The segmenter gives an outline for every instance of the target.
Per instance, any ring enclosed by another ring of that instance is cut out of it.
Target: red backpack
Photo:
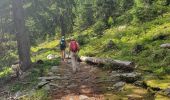
[[[78,50],[78,46],[76,41],[71,41],[70,44],[70,50],[73,52],[77,52]]]

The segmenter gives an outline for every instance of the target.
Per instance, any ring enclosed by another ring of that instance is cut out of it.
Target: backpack
[[[60,46],[63,48],[67,47],[66,46],[66,43],[64,38],[62,38],[60,42]]]
[[[78,50],[78,46],[76,41],[71,41],[70,44],[70,50],[73,52],[77,52]]]

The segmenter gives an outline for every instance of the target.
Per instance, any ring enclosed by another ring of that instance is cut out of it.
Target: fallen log
[[[128,61],[122,61],[118,60],[106,59],[100,58],[90,57],[86,57],[82,56],[81,58],[80,56],[81,61],[88,63],[95,64],[97,64],[108,65],[112,67],[110,68],[117,69],[126,71],[130,71],[134,69],[135,67],[135,66],[134,62]]]
[[[170,49],[170,43],[168,43],[160,45],[161,48],[166,48]]]

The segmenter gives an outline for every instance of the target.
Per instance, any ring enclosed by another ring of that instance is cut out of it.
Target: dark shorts
[[[67,48],[65,47],[60,46],[60,50],[65,50]]]

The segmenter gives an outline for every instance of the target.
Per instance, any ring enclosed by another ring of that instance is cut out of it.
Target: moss
[[[152,79],[150,80],[146,80],[145,82],[147,85],[148,86],[152,88],[156,88],[165,89],[170,88],[170,79],[166,79],[162,80],[158,79]]]
[[[170,97],[165,96],[158,94],[155,95],[155,100],[170,100]]]

